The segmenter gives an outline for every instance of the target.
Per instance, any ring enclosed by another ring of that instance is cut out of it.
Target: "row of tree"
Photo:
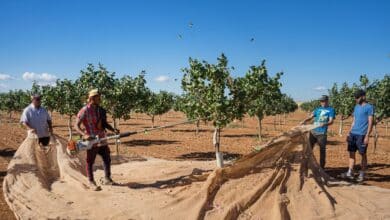
[[[247,114],[258,119],[258,138],[262,140],[262,121],[265,116],[286,114],[295,111],[298,107],[292,98],[281,92],[282,85],[280,80],[283,73],[276,73],[273,77],[269,74],[264,61],[257,66],[251,66],[243,77],[232,77],[226,56],[222,54],[215,64],[190,58],[188,67],[182,69],[183,73],[182,83],[183,95],[176,95],[163,91],[156,93],[147,88],[144,71],[134,77],[126,75],[121,78],[117,78],[114,72],[109,72],[101,63],[96,67],[90,63],[86,69],[80,71],[80,76],[75,80],[58,80],[54,86],[40,86],[34,83],[32,89],[28,91],[19,90],[1,94],[0,109],[7,112],[20,111],[29,103],[29,94],[38,93],[42,94],[42,103],[50,112],[55,111],[68,117],[69,133],[69,138],[72,138],[72,119],[87,100],[87,94],[90,89],[97,88],[103,94],[102,104],[113,118],[113,127],[117,128],[118,119],[129,119],[132,112],[144,113],[150,116],[153,126],[155,116],[163,114],[171,109],[184,112],[188,119],[197,121],[197,131],[200,121],[211,122],[215,128],[213,141],[216,151],[219,152],[221,129],[234,120],[240,120]]]

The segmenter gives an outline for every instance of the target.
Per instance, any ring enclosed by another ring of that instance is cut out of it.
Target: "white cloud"
[[[314,90],[319,91],[325,91],[328,89],[324,86],[318,86],[314,88]]]
[[[27,81],[35,81],[39,84],[42,85],[53,84],[57,79],[58,78],[54,75],[46,73],[38,74],[37,74],[33,72],[25,72],[22,76],[23,79]]]
[[[169,77],[167,76],[162,75],[160,76],[159,76],[156,78],[154,79],[158,82],[165,82],[169,81]]]
[[[5,74],[0,74],[0,80],[9,80],[13,78],[9,75]]]
[[[9,87],[5,84],[1,83],[0,83],[0,89],[4,89]]]

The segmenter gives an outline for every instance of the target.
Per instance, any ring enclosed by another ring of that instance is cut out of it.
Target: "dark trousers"
[[[320,164],[321,168],[323,168],[325,167],[326,159],[326,151],[327,135],[325,134],[318,134],[311,132],[310,131],[309,139],[312,150],[313,149],[316,143],[320,146]]]
[[[108,146],[102,146],[98,147],[93,147],[92,149],[88,150],[87,151],[87,160],[86,158],[87,166],[87,174],[88,178],[90,181],[94,181],[93,170],[93,165],[95,161],[96,155],[98,154],[102,157],[103,161],[103,165],[105,174],[105,177],[111,177],[111,169],[110,167],[111,165],[110,150]]]

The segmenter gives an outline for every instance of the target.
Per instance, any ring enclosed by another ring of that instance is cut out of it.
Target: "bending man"
[[[312,113],[309,118],[305,119],[301,124],[305,124],[308,121],[314,118],[314,124],[320,126],[310,131],[309,137],[310,143],[312,149],[316,142],[320,147],[320,164],[321,168],[325,169],[326,157],[327,132],[328,126],[332,124],[335,117],[335,109],[329,106],[329,100],[328,96],[324,95],[319,99],[321,106],[315,109]]]

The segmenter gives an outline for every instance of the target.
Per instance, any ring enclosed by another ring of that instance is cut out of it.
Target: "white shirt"
[[[38,138],[47,137],[51,136],[50,135],[49,130],[48,121],[51,121],[51,118],[46,109],[42,107],[37,108],[32,104],[31,104],[25,108],[22,114],[21,119],[21,123],[27,123],[31,128],[35,129],[37,134]]]

